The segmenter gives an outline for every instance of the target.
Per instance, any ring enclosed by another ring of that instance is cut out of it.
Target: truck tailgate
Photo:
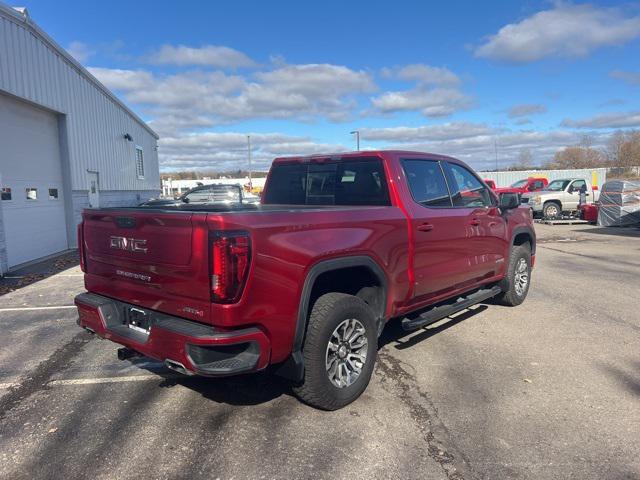
[[[124,210],[86,210],[83,214],[82,232],[84,244],[86,277],[85,282],[90,291],[117,298],[129,300],[133,303],[157,310],[201,320],[208,317],[211,298],[209,275],[208,232],[205,214],[192,212],[130,211]]]

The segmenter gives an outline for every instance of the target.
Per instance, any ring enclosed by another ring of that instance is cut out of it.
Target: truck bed
[[[272,204],[268,205],[256,204],[223,204],[219,203],[203,204],[193,204],[185,203],[181,205],[170,205],[123,207],[111,207],[92,209],[85,209],[89,212],[94,211],[108,211],[147,212],[151,211],[160,212],[193,212],[220,213],[263,212],[287,212],[298,211],[357,210],[362,209],[381,208],[376,206],[345,206],[323,205],[276,205]]]

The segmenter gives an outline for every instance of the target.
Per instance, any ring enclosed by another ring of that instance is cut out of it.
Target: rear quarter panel
[[[260,325],[270,337],[272,344],[272,363],[284,360],[290,352],[304,281],[312,266],[326,259],[357,255],[368,255],[386,272],[388,286],[386,311],[389,315],[407,296],[409,290],[408,273],[408,238],[406,217],[398,207],[350,207],[342,209],[325,209],[297,211],[235,213],[231,215],[210,214],[208,220],[209,230],[245,230],[250,232],[252,253],[251,269],[240,302],[230,305],[212,304],[211,320],[214,325],[222,326],[255,325]]]

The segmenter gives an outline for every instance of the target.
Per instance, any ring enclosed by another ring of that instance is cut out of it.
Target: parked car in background
[[[512,193],[523,194],[529,192],[539,191],[544,189],[548,184],[548,180],[543,177],[530,177],[528,178],[519,180],[508,187],[499,187],[494,190],[499,194],[504,193]]]
[[[208,184],[199,186],[189,190],[176,199],[150,199],[139,206],[163,206],[178,205],[186,203],[191,203],[195,204],[208,203],[226,204],[259,203],[259,196],[245,192],[241,185],[216,184]]]
[[[569,178],[565,179],[552,180],[542,191],[525,193],[521,197],[521,202],[528,205],[532,208],[534,215],[549,218],[556,218],[561,216],[564,212],[568,213],[578,210],[580,195],[580,189],[586,185],[586,195],[587,203],[592,203],[598,200],[598,191],[593,189],[588,181],[582,178]]]
[[[81,262],[87,292],[76,297],[81,327],[127,347],[121,356],[135,352],[163,361],[167,367],[184,374],[217,377],[258,371],[272,365],[275,372],[291,380],[296,394],[306,403],[332,411],[353,402],[367,387],[376,361],[379,337],[388,320],[397,318],[405,330],[418,329],[492,297],[509,306],[521,305],[528,293],[535,258],[536,238],[529,210],[520,206],[517,195],[507,193],[499,199],[466,164],[453,158],[425,153],[398,151],[371,151],[352,153],[276,159],[271,168],[260,205],[241,205],[232,209],[215,203],[195,202],[127,208],[86,209],[78,229]]]

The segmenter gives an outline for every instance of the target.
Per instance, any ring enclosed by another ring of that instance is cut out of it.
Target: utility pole
[[[357,151],[360,151],[360,132],[357,130],[353,131],[351,131],[350,134],[354,135],[354,133],[356,137],[356,141]]]
[[[249,178],[249,182],[250,190],[252,190],[252,177],[251,168],[252,170],[251,163],[251,144],[250,135],[247,135],[248,153],[248,161],[249,175],[248,173]]]

